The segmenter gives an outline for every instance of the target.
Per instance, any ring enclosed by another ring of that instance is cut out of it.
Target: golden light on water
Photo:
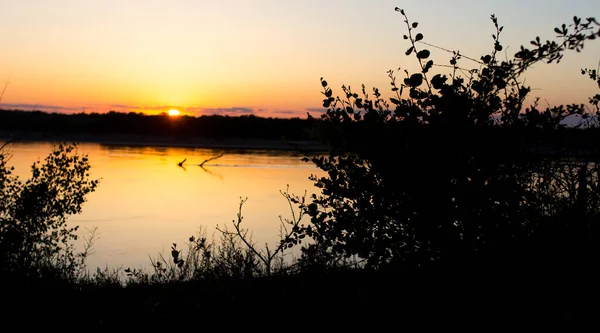
[[[175,109],[172,109],[168,111],[169,116],[178,116],[180,115],[180,111]]]
[[[201,228],[206,230],[208,238],[219,237],[215,227],[229,225],[237,216],[241,197],[248,198],[243,208],[243,222],[253,233],[252,239],[258,244],[279,244],[279,215],[289,219],[291,215],[289,204],[279,191],[286,191],[288,184],[290,193],[301,195],[308,190],[308,198],[316,189],[308,177],[313,173],[320,177],[325,175],[311,165],[303,162],[298,155],[279,152],[257,151],[246,152],[226,151],[222,157],[199,167],[200,163],[223,152],[219,150],[192,148],[123,146],[82,143],[78,148],[80,153],[88,155],[92,165],[91,178],[102,178],[96,192],[91,193],[80,214],[69,216],[68,222],[70,226],[79,226],[79,239],[76,246],[83,246],[83,237],[87,237],[96,226],[98,239],[94,244],[94,254],[88,257],[86,262],[91,269],[108,267],[148,267],[150,256],[154,257],[164,250],[170,252],[172,242],[181,246]],[[30,164],[37,159],[43,158],[52,151],[52,143],[14,143],[11,148],[12,154],[10,164],[21,179],[31,178]],[[186,168],[178,167],[178,163],[185,158]]]

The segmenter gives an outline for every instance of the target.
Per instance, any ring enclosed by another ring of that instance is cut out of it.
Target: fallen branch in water
[[[210,161],[215,160],[223,156],[225,154],[223,153],[222,153],[218,156],[212,157],[208,159],[207,159],[203,162],[198,166],[203,167],[205,163],[209,162]]]

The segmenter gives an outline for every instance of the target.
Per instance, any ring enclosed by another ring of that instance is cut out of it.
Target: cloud
[[[187,108],[179,105],[138,105],[116,104],[112,104],[108,106],[112,111],[136,111],[140,112],[147,111],[161,111],[159,112],[166,111],[172,109],[183,110]]]
[[[198,116],[203,115],[246,115],[255,114],[263,109],[257,109],[246,107],[217,108],[207,108],[193,107],[185,108],[185,112],[193,114]]]
[[[119,104],[110,104],[109,106],[110,108],[125,109],[137,109],[140,107],[138,106],[131,105]]]
[[[322,114],[326,112],[327,109],[325,108],[319,107],[321,108],[316,108],[310,107],[312,108],[305,108],[305,109],[307,112],[316,113]]]
[[[277,114],[287,115],[291,115],[296,116],[303,115],[305,114],[300,111],[290,110],[273,110],[272,113]]]
[[[158,105],[154,106],[147,106],[137,107],[136,109],[140,110],[153,111],[162,111],[174,109],[181,110],[185,108],[185,107],[177,105]]]
[[[35,111],[58,112],[64,113],[68,113],[83,112],[87,107],[67,107],[55,105],[45,104],[38,104],[16,103],[4,103],[0,104],[0,108],[6,110],[12,110]]]

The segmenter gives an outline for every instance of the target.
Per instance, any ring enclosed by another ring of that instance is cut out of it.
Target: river
[[[308,178],[312,174],[322,174],[312,163],[301,162],[302,155],[288,151],[266,150],[223,150],[191,148],[127,146],[85,143],[78,146],[79,152],[89,156],[92,178],[101,179],[97,190],[90,194],[81,214],[69,217],[68,225],[79,225],[77,247],[81,247],[83,237],[89,237],[92,229],[96,229],[92,255],[87,259],[88,267],[93,271],[97,268],[147,268],[150,264],[149,256],[156,257],[159,253],[169,254],[172,243],[184,244],[188,238],[196,233],[200,227],[205,228],[209,236],[218,237],[216,226],[231,225],[232,220],[236,218],[241,198],[248,198],[242,209],[243,225],[252,230],[254,241],[258,244],[277,244],[279,228],[279,216],[286,218],[291,216],[288,201],[279,193],[289,187],[289,192],[300,195],[307,191],[309,195],[317,190]],[[30,173],[30,166],[37,159],[43,159],[52,150],[53,144],[48,142],[31,142],[27,143],[14,143],[8,148],[11,155],[10,164],[16,168],[15,173],[25,180]],[[224,154],[200,167],[200,162]],[[187,158],[182,168],[177,164]]]

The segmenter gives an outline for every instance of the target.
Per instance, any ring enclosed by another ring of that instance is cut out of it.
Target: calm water
[[[278,240],[279,216],[290,217],[290,210],[286,200],[279,192],[289,186],[290,192],[296,194],[313,193],[316,189],[308,178],[312,174],[322,174],[312,164],[301,162],[301,156],[292,152],[270,151],[228,151],[207,149],[111,146],[96,144],[80,144],[79,152],[88,154],[92,167],[91,173],[93,178],[102,178],[96,192],[91,194],[80,215],[72,216],[68,224],[80,226],[80,236],[89,235],[89,230],[96,227],[99,238],[94,245],[95,252],[88,260],[89,267],[148,267],[150,255],[154,257],[161,252],[168,254],[172,243],[182,244],[202,226],[206,228],[210,237],[215,231],[216,226],[230,225],[237,215],[241,196],[248,199],[243,208],[244,224],[253,231],[253,239],[257,244],[274,243]],[[28,178],[30,166],[36,159],[43,159],[52,149],[53,143],[14,143],[10,149],[12,156],[10,162],[20,177]],[[202,169],[196,165],[223,152],[224,156],[208,163]],[[186,168],[177,167],[177,163],[187,157]]]

